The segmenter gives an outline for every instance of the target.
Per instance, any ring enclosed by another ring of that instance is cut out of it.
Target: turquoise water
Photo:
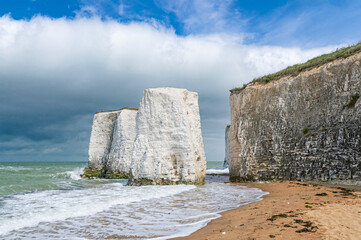
[[[90,184],[84,182],[78,181],[81,170],[88,164],[84,162],[0,162],[0,196],[5,196],[5,195],[53,189],[71,189],[85,187]]]
[[[222,168],[223,166],[223,160],[222,162],[220,161],[215,161],[213,162],[207,162],[207,169],[213,169]]]
[[[81,179],[80,175],[87,163],[83,162],[0,162],[0,239],[125,239],[167,239],[171,237],[186,236],[204,226],[211,220],[221,216],[217,213],[259,200],[265,193],[257,189],[219,182],[207,182],[202,186],[183,185],[169,186],[145,186],[137,187],[125,186],[127,180]],[[223,162],[208,162],[207,168],[217,168],[222,166]]]
[[[100,181],[102,180],[90,181],[79,181],[82,169],[87,166],[87,162],[0,162],[0,196],[2,196],[27,192],[39,191],[53,189],[71,189],[91,187],[95,185],[109,182],[108,180]],[[223,162],[207,162],[207,169],[222,167]]]

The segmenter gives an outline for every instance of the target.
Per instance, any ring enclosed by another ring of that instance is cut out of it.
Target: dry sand
[[[361,240],[361,186],[319,185],[308,183],[284,181],[285,182],[261,183],[247,183],[239,185],[259,188],[271,194],[264,196],[264,200],[247,205],[222,213],[220,218],[213,220],[205,227],[186,237],[176,239],[194,239],[198,240],[207,239],[235,239],[239,240],[246,239],[354,239]]]

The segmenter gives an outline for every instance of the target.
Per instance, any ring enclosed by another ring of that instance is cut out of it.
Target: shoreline
[[[238,240],[264,239],[358,239],[361,234],[361,185],[349,185],[318,183],[312,183],[292,181],[279,181],[268,183],[231,183],[254,188],[258,188],[269,194],[263,196],[263,200],[244,205],[238,208],[220,213],[221,217],[213,220],[204,227],[185,237],[171,238],[174,239],[195,239],[200,240],[205,239],[209,240],[216,239],[240,239]]]

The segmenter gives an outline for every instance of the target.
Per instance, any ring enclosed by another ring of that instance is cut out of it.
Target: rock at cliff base
[[[175,184],[180,183],[199,184],[203,183],[205,178],[206,162],[202,137],[197,93],[183,89],[165,88],[157,88],[144,90],[144,95],[139,108],[137,119],[137,132],[132,155],[132,159],[129,183],[131,185],[158,184]]]

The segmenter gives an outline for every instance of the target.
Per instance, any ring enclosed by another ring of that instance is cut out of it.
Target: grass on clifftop
[[[248,84],[253,83],[266,83],[277,80],[285,76],[295,76],[303,71],[311,69],[333,61],[340,58],[346,58],[356,53],[361,52],[361,42],[351,46],[338,49],[331,53],[322,55],[314,58],[304,63],[300,64],[296,64],[288,67],[278,72],[263,76],[259,78],[255,78],[251,83],[245,84],[240,88],[235,88],[230,90],[231,93],[240,91],[247,87]]]

